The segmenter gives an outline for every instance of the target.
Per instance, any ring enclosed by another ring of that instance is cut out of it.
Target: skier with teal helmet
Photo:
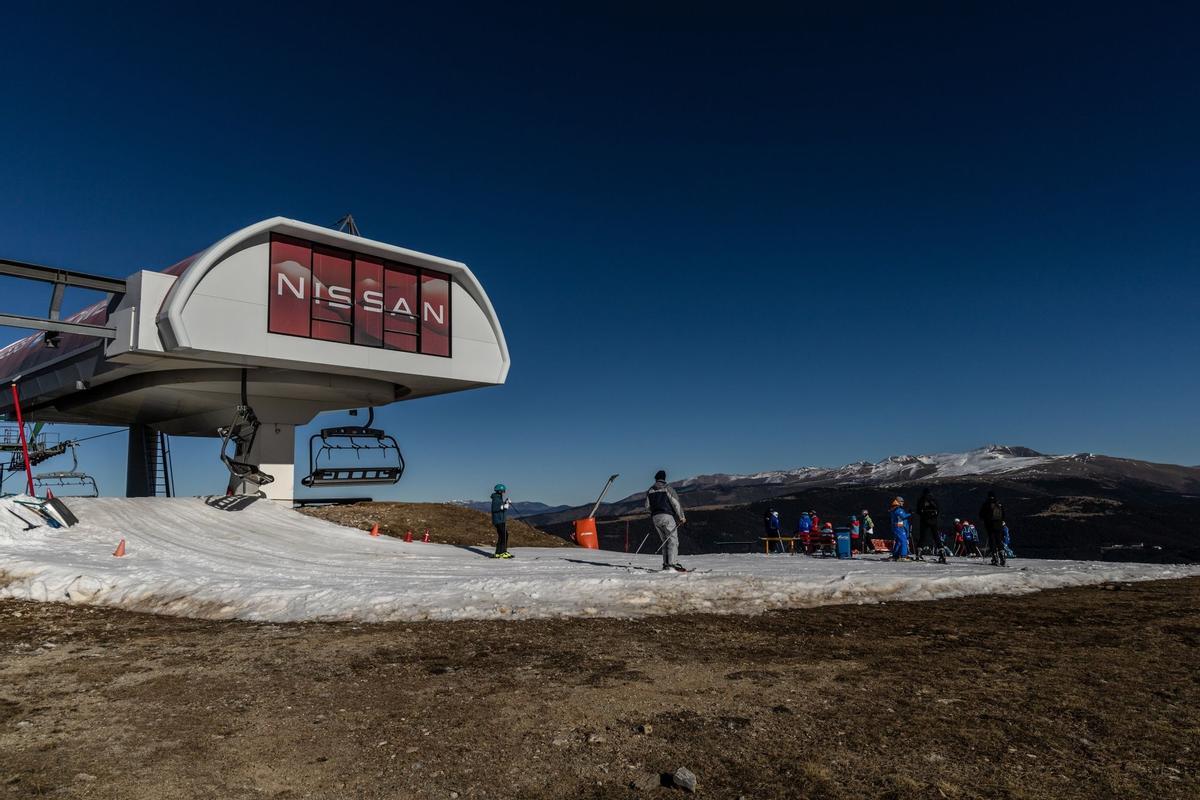
[[[492,557],[506,559],[514,557],[508,551],[508,536],[506,526],[507,511],[511,507],[511,503],[506,496],[507,488],[504,484],[500,483],[495,485],[493,494],[491,496],[491,507],[492,523],[495,527],[497,532],[497,543],[495,552]]]

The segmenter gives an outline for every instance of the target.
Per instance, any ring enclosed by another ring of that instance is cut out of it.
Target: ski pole
[[[639,554],[650,534],[650,532],[648,532],[639,545],[637,549],[634,554],[635,555]]]

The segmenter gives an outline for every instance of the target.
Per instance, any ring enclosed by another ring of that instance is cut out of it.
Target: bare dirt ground
[[[699,776],[698,796],[721,798],[1131,798],[1196,798],[1200,792],[1200,579],[944,601],[780,612],[757,617],[685,616],[646,619],[359,625],[214,623],[59,605],[0,602],[0,797],[161,798],[546,798],[668,797],[680,790],[659,787],[660,774],[685,765]]]
[[[369,531],[374,524],[380,524],[380,534],[400,538],[411,531],[417,540],[428,530],[431,542],[454,545],[495,547],[496,533],[489,514],[449,503],[411,503],[370,501],[352,504],[300,508],[302,513],[353,528]],[[506,522],[510,547],[553,547],[574,546],[561,538],[541,531],[520,520],[511,518]]]

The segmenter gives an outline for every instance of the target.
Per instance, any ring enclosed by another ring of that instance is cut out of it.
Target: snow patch
[[[721,554],[687,557],[692,573],[659,572],[660,557],[568,548],[516,548],[514,560],[490,560],[490,547],[469,548],[376,538],[260,500],[237,511],[223,511],[198,498],[75,498],[67,501],[82,523],[69,529],[25,529],[9,510],[33,521],[33,514],[7,497],[0,502],[0,597],[96,605],[188,617],[284,622],[311,620],[385,621],[568,617],[629,617],[688,612],[746,613],[834,604],[937,599],[985,593],[1012,594],[1113,581],[1137,581],[1200,575],[1200,566],[1021,560],[1005,571],[965,559],[946,565],[887,562],[872,558],[843,561],[807,557]],[[117,559],[111,554],[120,538],[127,539],[127,556]]]

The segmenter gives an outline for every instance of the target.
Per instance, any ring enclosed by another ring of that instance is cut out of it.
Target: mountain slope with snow
[[[834,468],[811,467],[746,474],[712,474],[696,476],[671,483],[687,507],[729,506],[743,504],[817,488],[850,487],[893,487],[954,481],[1035,480],[1066,478],[1145,485],[1172,492],[1200,492],[1200,469],[1109,457],[1087,453],[1051,456],[1025,447],[990,445],[965,452],[892,456],[877,462],[857,462]],[[598,516],[617,516],[639,512],[644,496],[642,491],[601,507]],[[571,520],[587,510],[583,506],[528,517],[531,524],[548,525]]]
[[[577,548],[515,548],[515,560],[493,560],[480,548],[406,542],[336,525],[263,501],[226,508],[199,498],[73,498],[67,502],[81,522],[72,528],[27,527],[37,518],[11,498],[0,499],[0,598],[72,603],[199,618],[269,621],[342,620],[514,619],[556,617],[634,617],[678,613],[757,613],[772,609],[946,598],[977,594],[1018,594],[1050,588],[1200,575],[1200,567],[1063,561],[1029,561],[1005,570],[962,558],[945,565],[888,562],[875,557],[849,560],[727,554],[690,557],[694,573],[661,572],[659,556],[647,552],[638,556]],[[124,557],[113,557],[113,549],[121,538],[128,542]]]

